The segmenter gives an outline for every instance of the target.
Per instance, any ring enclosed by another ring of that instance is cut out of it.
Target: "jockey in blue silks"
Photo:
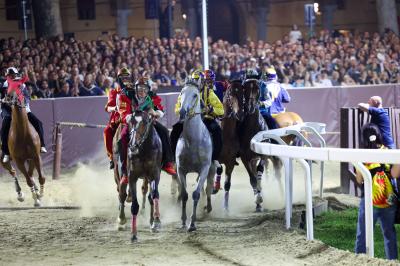
[[[278,114],[285,112],[285,107],[284,109],[283,103],[289,103],[291,99],[289,94],[285,88],[281,86],[277,80],[277,76],[276,72],[274,68],[269,68],[266,72],[264,79],[266,78],[266,81],[262,80],[260,82],[260,112],[264,118],[267,124],[269,129],[273,129],[280,128],[273,117]]]

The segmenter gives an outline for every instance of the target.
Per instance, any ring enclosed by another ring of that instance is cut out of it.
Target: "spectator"
[[[81,87],[79,87],[79,96],[97,96],[104,95],[104,92],[98,87],[94,84],[93,75],[91,74],[87,74]]]
[[[301,39],[302,39],[302,35],[301,31],[299,31],[297,26],[298,25],[294,24],[291,31],[290,31],[289,35],[290,43],[295,43]]]
[[[400,175],[400,169],[399,165],[395,165],[391,168],[389,164],[371,163],[366,163],[365,165],[369,170],[373,179],[372,193],[373,195],[373,224],[375,224],[378,219],[380,221],[382,232],[384,239],[384,245],[386,258],[390,260],[394,260],[398,258],[396,230],[394,224],[397,206],[397,202],[393,187],[389,179],[389,175],[397,179]],[[364,125],[361,131],[362,136],[361,139],[360,147],[366,149],[380,149],[384,148],[381,134],[378,127],[372,123]],[[359,207],[355,248],[355,253],[366,253],[365,219],[365,209],[364,186],[362,186],[362,195]],[[363,178],[361,173],[357,171],[356,179],[359,184],[363,185]]]
[[[61,90],[53,96],[57,98],[60,97],[69,97],[71,96],[70,91],[70,85],[69,83],[65,81],[60,84],[61,88]]]

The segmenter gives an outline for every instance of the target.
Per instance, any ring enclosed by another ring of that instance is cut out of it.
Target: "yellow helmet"
[[[266,72],[265,77],[266,75],[267,80],[273,80],[277,79],[277,73],[275,69],[276,68],[271,67],[267,69]]]
[[[196,70],[192,72],[191,77],[191,78],[196,80],[203,79],[204,77],[204,73],[203,75],[202,71],[198,70]]]
[[[122,68],[118,71],[117,78],[118,76],[118,78],[122,76],[131,76],[131,74],[129,70],[127,69],[129,68],[124,67]]]

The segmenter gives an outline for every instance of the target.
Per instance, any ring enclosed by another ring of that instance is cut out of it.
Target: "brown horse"
[[[34,201],[34,206],[37,207],[41,206],[40,200],[44,194],[45,177],[43,176],[42,163],[40,155],[40,141],[39,136],[35,129],[29,122],[24,102],[14,93],[10,102],[12,110],[12,118],[8,140],[8,144],[11,158],[14,160],[18,168],[25,177],[28,185],[30,187]],[[33,177],[33,173],[36,168],[39,178],[40,192]],[[26,168],[26,164],[28,165],[28,169]]]
[[[158,232],[161,227],[159,204],[159,194],[158,187],[160,179],[162,159],[162,145],[161,140],[154,126],[154,118],[146,112],[140,112],[136,111],[131,122],[134,129],[131,133],[131,138],[129,144],[129,152],[130,150],[128,171],[129,181],[129,187],[132,197],[131,212],[132,216],[131,233],[131,241],[133,242],[137,241],[137,216],[139,209],[136,190],[136,184],[139,178],[142,178],[150,184],[150,192],[148,199],[151,207],[150,212],[150,224],[152,232]]]
[[[223,140],[222,150],[219,157],[219,161],[221,164],[225,164],[225,182],[224,186],[225,194],[224,209],[228,211],[228,200],[231,181],[231,176],[236,162],[236,158],[240,151],[239,137],[238,135],[237,128],[239,121],[239,107],[238,98],[239,100],[238,94],[242,93],[242,85],[240,80],[234,80],[229,85],[224,95],[223,103],[225,114],[222,120],[221,125]],[[213,194],[217,193],[219,189],[219,185],[222,172],[222,166],[217,168],[217,179],[214,185]]]
[[[274,115],[272,115],[275,120],[280,128],[282,128],[299,124],[303,123],[303,120],[297,113],[293,112],[283,112],[285,113],[281,113]],[[295,136],[291,135],[290,136],[286,136],[282,138],[288,145],[291,145],[295,138]]]

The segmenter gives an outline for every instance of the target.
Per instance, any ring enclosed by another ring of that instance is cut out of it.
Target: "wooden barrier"
[[[53,176],[52,174],[53,179],[57,179],[60,175],[61,169],[62,145],[62,137],[61,128],[62,126],[66,126],[72,128],[76,127],[85,128],[104,128],[107,126],[103,125],[89,124],[85,123],[67,122],[57,122],[53,132],[53,150],[54,154],[53,165]]]
[[[364,124],[370,122],[370,115],[366,112],[364,112],[357,108],[341,108],[340,113],[340,148],[350,148],[355,149],[359,147],[361,128]],[[361,194],[355,179],[355,172],[354,167],[350,164],[345,162],[341,163],[340,172],[340,178],[341,190],[343,193],[352,194],[358,196]],[[396,148],[400,147],[400,108],[385,108],[389,115],[391,126],[391,130]]]

